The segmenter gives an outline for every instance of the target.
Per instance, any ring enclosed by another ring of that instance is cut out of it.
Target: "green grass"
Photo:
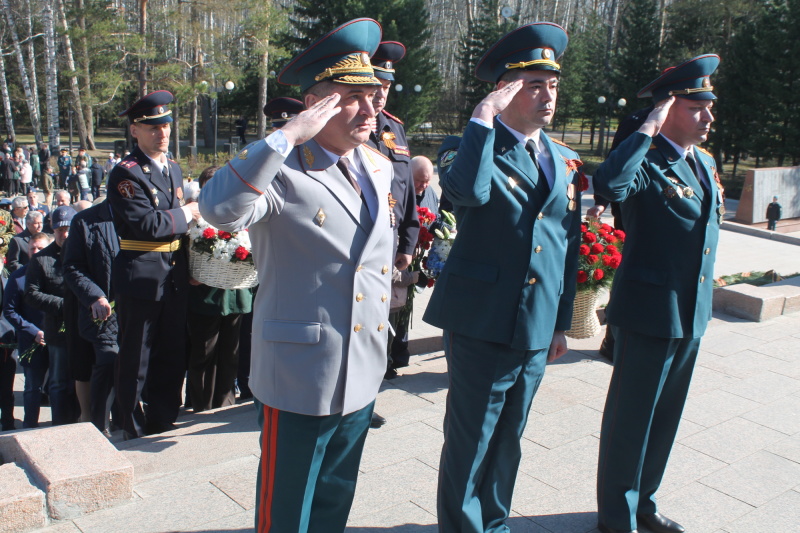
[[[796,273],[786,276],[782,276],[774,271],[770,270],[765,272],[744,272],[721,277],[714,280],[714,287],[721,287],[744,283],[756,286],[761,286],[798,276],[800,276],[800,273]]]

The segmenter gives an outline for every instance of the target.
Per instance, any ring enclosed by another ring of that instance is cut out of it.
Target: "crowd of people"
[[[459,230],[422,319],[443,330],[449,385],[437,499],[440,532],[505,531],[530,407],[547,365],[566,353],[582,247],[580,197],[583,184],[578,153],[543,132],[554,116],[567,33],[555,23],[528,23],[502,37],[479,61],[474,75],[495,87],[476,107],[462,135],[445,138],[437,157],[442,199],[428,186],[434,173],[429,159],[411,156],[402,121],[385,110],[397,64],[407,52],[401,42],[381,41],[382,27],[373,19],[357,19],[337,27],[289,62],[277,80],[301,88],[302,101],[282,98],[266,104],[275,131],[244,149],[224,167],[204,170],[197,202],[191,202],[178,164],[166,158],[172,122],[169,91],[151,92],[124,112],[137,147],[120,161],[108,157],[107,199],[89,207],[96,164],[82,149],[74,160],[61,151],[54,210],[49,214],[28,191],[12,200],[4,229],[17,233],[8,246],[9,279],[4,297],[4,314],[13,328],[25,373],[25,427],[36,427],[47,368],[54,425],[86,419],[107,433],[110,417],[129,439],[173,429],[187,375],[188,401],[196,412],[233,403],[236,377],[243,397],[255,396],[261,429],[255,518],[257,531],[345,531],[367,432],[386,423],[373,409],[380,384],[408,363],[406,306],[409,286],[425,281],[410,265],[420,230],[417,208],[454,210]],[[710,79],[720,58],[708,53],[666,70],[639,93],[654,104],[637,115],[593,177],[596,194],[612,203],[626,231],[625,253],[614,280],[606,315],[613,334],[605,342],[614,367],[603,417],[597,477],[598,529],[603,533],[635,533],[640,524],[657,533],[681,533],[683,527],[659,513],[655,498],[677,430],[703,333],[711,316],[711,283],[724,197],[713,157],[697,146],[708,139],[715,97]],[[259,280],[258,292],[207,287],[190,278],[184,237],[201,216],[221,232],[248,231]],[[666,250],[649,232],[650,227],[668,227],[682,248]],[[2,177],[15,173],[23,157],[7,155]],[[11,343],[6,341],[2,366],[5,395]],[[3,410],[4,429],[14,427]]]

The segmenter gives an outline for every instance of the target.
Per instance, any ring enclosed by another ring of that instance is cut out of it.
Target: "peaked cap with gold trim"
[[[266,116],[271,119],[272,127],[277,129],[283,126],[287,121],[296,116],[303,111],[304,107],[303,103],[295,99],[287,97],[279,97],[271,100],[264,106],[263,111]]]
[[[693,100],[713,100],[717,98],[712,92],[714,88],[711,83],[710,76],[716,69],[720,62],[720,56],[713,54],[704,54],[691,59],[677,66],[666,68],[658,78],[639,91],[637,96],[641,98],[650,97],[657,102],[672,96]]]
[[[377,86],[381,83],[375,76],[369,57],[375,53],[381,39],[382,31],[380,24],[375,20],[367,18],[359,18],[343,24],[322,37],[293,59],[278,75],[278,82],[288,85],[299,85],[303,92],[319,82],[326,80],[349,85],[366,85]]]
[[[496,83],[505,72],[515,69],[528,70],[548,70],[560,73],[561,68],[557,61],[563,54],[568,42],[568,36],[564,29],[556,24],[548,22],[541,22],[524,25],[510,32],[504,36],[487,51],[476,66],[476,75],[479,80]]]
[[[394,81],[395,77],[394,63],[398,62],[406,55],[406,48],[402,43],[393,41],[382,41],[379,45],[376,51],[372,57],[373,68],[375,72],[375,77],[383,80]]]
[[[148,94],[137,101],[126,110],[119,114],[120,117],[127,116],[130,122],[134,124],[146,124],[155,125],[174,122],[171,116],[172,111],[165,106],[173,101],[173,95],[169,91],[163,90],[159,90]]]

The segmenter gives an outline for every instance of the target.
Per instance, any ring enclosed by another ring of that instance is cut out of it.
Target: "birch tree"
[[[47,116],[47,122],[48,140],[51,153],[57,153],[60,143],[60,130],[58,108],[58,87],[57,83],[58,73],[58,67],[56,56],[55,22],[52,2],[46,0],[42,5],[42,21],[44,37],[44,52],[43,57],[45,76],[45,89]]]
[[[28,75],[28,70],[16,28],[16,21],[10,5],[9,0],[2,0],[2,4],[6,19],[9,34],[11,38],[15,56],[19,67],[20,80],[25,96],[26,102],[35,139],[37,143],[42,142],[38,104],[31,87],[30,79]]]

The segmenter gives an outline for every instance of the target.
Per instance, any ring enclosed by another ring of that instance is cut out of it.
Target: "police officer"
[[[718,55],[701,55],[666,71],[638,93],[640,97],[652,97],[657,104],[642,125],[613,151],[593,176],[596,193],[613,202],[620,202],[623,222],[627,232],[622,262],[615,275],[607,311],[608,322],[615,332],[614,365],[602,422],[597,480],[598,526],[602,533],[632,532],[641,524],[656,533],[681,533],[685,528],[659,513],[655,499],[677,431],[702,336],[711,317],[714,263],[724,206],[714,158],[696,145],[706,140],[714,118],[711,111],[715,98],[710,79],[719,62]],[[678,246],[667,246],[653,235],[653,227],[665,231]]]
[[[65,189],[67,181],[72,169],[73,161],[66,148],[61,148],[59,157],[57,159],[57,163],[59,170],[59,178],[58,189]]]
[[[382,41],[372,58],[375,75],[381,82],[373,102],[376,123],[368,142],[391,160],[394,168],[394,177],[392,183],[392,197],[397,232],[396,236],[397,246],[395,261],[395,267],[402,271],[410,264],[419,233],[419,222],[416,210],[416,198],[410,162],[410,152],[402,120],[388,113],[385,109],[395,73],[394,64],[404,58],[406,50],[402,43],[391,41]],[[396,369],[408,365],[409,358],[407,329],[396,331],[389,356],[389,366],[387,370],[387,379],[397,375]],[[380,427],[386,421],[377,414],[373,420],[373,426]]]
[[[171,428],[177,417],[181,400],[180,395],[185,369],[185,337],[188,285],[188,260],[181,238],[188,230],[189,222],[200,218],[196,203],[184,205],[181,169],[177,163],[166,158],[173,119],[167,105],[174,99],[171,93],[161,90],[146,95],[121,114],[128,117],[131,135],[139,145],[113,169],[108,179],[107,196],[120,242],[120,252],[113,261],[112,282],[118,316],[120,350],[116,375],[116,396],[127,438],[162,432]],[[146,401],[143,411],[139,400]]]
[[[303,103],[295,99],[287,97],[279,97],[271,100],[263,107],[263,112],[271,121],[273,130],[277,130],[284,126],[287,122],[303,111],[304,107]]]
[[[446,138],[438,154],[442,188],[454,205],[459,231],[423,318],[427,323],[443,328],[449,380],[437,505],[440,532],[504,531],[521,454],[520,440],[526,424],[528,412],[548,361],[567,353],[565,331],[570,328],[576,284],[580,221],[578,155],[550,138],[541,130],[553,120],[560,74],[558,59],[567,47],[567,33],[552,22],[523,25],[500,39],[482,58],[475,69],[478,79],[496,84],[496,89],[477,105],[461,138]]]

